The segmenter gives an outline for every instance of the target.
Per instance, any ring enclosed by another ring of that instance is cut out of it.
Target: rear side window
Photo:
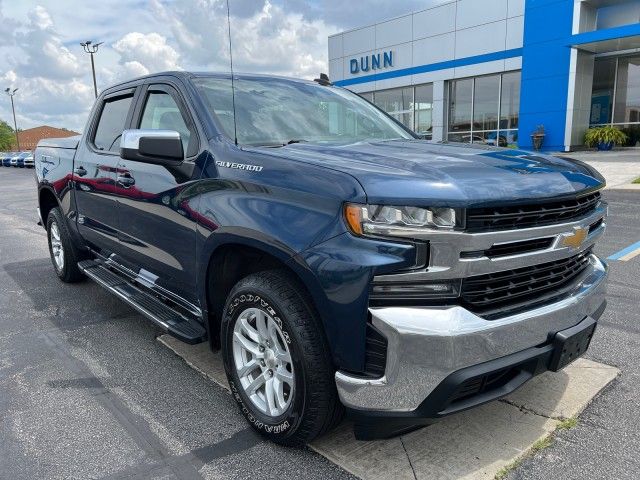
[[[100,150],[115,152],[119,151],[120,142],[120,138],[125,127],[127,116],[132,102],[133,96],[119,97],[112,100],[106,100],[97,126],[94,141],[95,147]]]

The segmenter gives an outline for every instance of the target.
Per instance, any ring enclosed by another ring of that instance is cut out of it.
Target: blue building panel
[[[543,150],[563,150],[564,146],[571,51],[568,41],[572,35],[574,0],[526,0],[525,7],[520,112],[519,125],[519,147],[524,148],[533,148],[531,135],[540,124],[544,126],[546,135],[543,144]]]
[[[530,150],[533,146],[531,135],[542,125],[546,131],[542,150],[563,151],[581,145],[584,132],[594,123],[606,123],[610,121],[613,96],[597,92],[593,95],[587,78],[592,75],[598,54],[628,53],[640,47],[640,0],[511,0],[507,2],[499,0],[456,0],[455,5],[444,0],[439,4],[416,13],[335,35],[329,38],[330,73],[336,85],[348,87],[359,93],[368,93],[379,90],[397,89],[431,83],[435,98],[432,121],[434,141],[448,139],[449,82],[465,78],[499,74],[520,69],[521,74],[517,140],[519,147]],[[407,34],[407,16],[413,16],[413,36]],[[476,127],[470,127],[465,138],[477,140]],[[440,27],[416,28],[417,22],[422,26],[431,19]],[[485,130],[479,128],[487,141],[497,138],[496,131],[487,136]],[[376,31],[384,31],[384,42],[377,42]],[[512,128],[500,125],[501,132]],[[408,120],[409,127],[413,129],[413,120]],[[603,12],[609,12],[609,17],[603,17]],[[390,62],[383,61],[388,54]],[[635,123],[627,118],[626,123]]]

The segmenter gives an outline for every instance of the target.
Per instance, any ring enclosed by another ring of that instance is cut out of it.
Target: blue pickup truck
[[[191,344],[205,342],[221,353],[233,397],[249,423],[266,437],[285,445],[301,445],[332,428],[347,412],[360,440],[392,436],[509,394],[538,373],[559,370],[586,351],[605,306],[606,265],[592,250],[605,228],[607,207],[600,194],[605,182],[595,170],[577,161],[518,150],[424,141],[379,109],[348,90],[335,87],[325,78],[309,81],[254,75],[207,74],[168,71],[115,85],[99,95],[82,137],[41,140],[35,154],[40,221],[47,231],[53,269],[64,283],[90,278],[178,339]]]

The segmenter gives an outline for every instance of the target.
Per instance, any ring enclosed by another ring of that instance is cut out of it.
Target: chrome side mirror
[[[184,161],[184,154],[183,147],[180,135],[177,131],[169,130],[132,129],[123,131],[120,142],[120,154],[121,158],[136,161],[167,166],[178,166]]]

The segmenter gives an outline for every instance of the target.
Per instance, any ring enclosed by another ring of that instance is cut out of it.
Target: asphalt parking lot
[[[154,339],[162,332],[135,312],[91,282],[74,285],[63,285],[54,275],[47,252],[45,231],[36,224],[36,196],[33,170],[0,168],[0,478],[160,478],[352,478],[349,474],[311,450],[284,449],[264,441],[249,429],[226,390],[213,384]],[[509,478],[636,478],[640,467],[640,418],[636,412],[640,403],[640,312],[638,308],[640,261],[640,255],[627,261],[610,261],[609,303],[587,358],[619,367],[623,374],[600,394],[582,414],[576,427],[558,433],[553,444],[530,458],[510,474]],[[605,258],[640,240],[640,191],[606,190],[610,211],[608,231],[596,251]]]

